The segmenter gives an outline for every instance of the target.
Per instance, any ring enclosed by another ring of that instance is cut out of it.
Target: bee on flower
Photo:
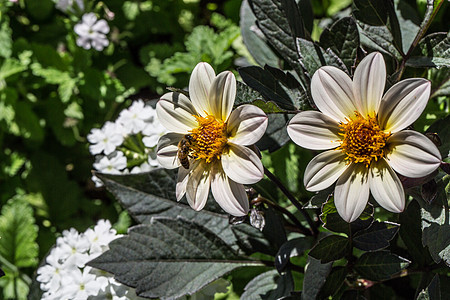
[[[157,157],[162,166],[169,169],[179,168],[176,189],[176,194],[178,202],[185,195],[190,206],[197,211],[202,209],[206,202],[210,189],[217,203],[228,213],[235,216],[245,216],[249,210],[249,205],[246,193],[243,185],[257,183],[263,177],[264,173],[260,158],[249,146],[257,142],[263,135],[267,126],[267,117],[261,109],[252,105],[242,105],[232,111],[236,93],[236,79],[232,72],[223,72],[217,75],[208,63],[199,63],[194,69],[189,82],[189,89],[190,99],[183,94],[170,92],[160,98],[156,108],[157,115],[162,125],[168,129],[169,133],[160,138],[157,150]],[[180,154],[180,143],[183,148]]]
[[[396,173],[412,178],[427,176],[435,171],[441,163],[441,156],[436,146],[425,136],[412,130],[403,130],[416,120],[424,110],[430,96],[430,82],[420,78],[405,79],[392,86],[383,96],[386,78],[386,69],[383,57],[380,53],[371,53],[361,61],[356,70],[352,81],[343,71],[331,66],[322,67],[312,76],[311,91],[314,102],[320,111],[303,111],[294,116],[287,127],[288,134],[295,143],[305,148],[316,150],[328,150],[314,157],[305,169],[304,184],[308,191],[320,191],[335,183],[334,200],[338,212],[345,221],[351,222],[357,219],[365,208],[370,194],[386,210],[397,213],[402,212],[405,206],[405,196],[402,184]]]

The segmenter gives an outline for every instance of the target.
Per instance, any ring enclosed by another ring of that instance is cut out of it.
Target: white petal
[[[263,166],[260,159],[257,154],[247,147],[229,143],[229,149],[228,153],[222,155],[221,160],[222,166],[225,172],[232,180],[242,184],[252,184],[257,182],[263,178],[264,172]]]
[[[352,163],[342,175],[341,175],[336,184],[334,196],[335,205],[340,216],[346,221],[350,223],[357,219],[363,211],[368,201],[369,195],[368,168],[366,168],[364,164],[354,164]]]
[[[219,74],[213,81],[211,85],[209,95],[210,113],[218,119],[226,122],[232,110],[236,94],[236,80],[234,74],[231,72],[227,71]]]
[[[431,89],[431,84],[428,80],[416,78],[412,78],[410,79],[402,80],[390,88],[382,99],[378,115],[380,126],[383,130],[392,132],[392,133],[400,131],[413,123],[421,114],[427,105]]]
[[[315,111],[303,111],[294,116],[288,124],[287,129],[288,134],[293,141],[298,145],[305,148],[315,150],[326,150],[335,148],[339,146],[342,137],[339,134],[339,123],[322,113]]]
[[[189,83],[189,93],[192,103],[199,115],[204,116],[211,111],[209,101],[209,94],[212,83],[216,76],[214,70],[208,63],[203,62],[196,65],[191,75]]]
[[[229,141],[235,144],[244,145],[251,145],[257,142],[264,134],[268,124],[268,118],[266,114],[259,108],[253,105],[241,105],[232,112],[228,120],[227,128],[229,136]]]
[[[402,183],[396,174],[384,159],[381,159],[376,162],[373,162],[370,167],[370,175],[369,180],[370,190],[375,200],[384,208],[389,211],[397,213],[402,212],[405,206],[405,197]]]
[[[156,153],[157,151],[157,160],[164,168],[169,169],[173,169],[181,166],[177,156],[178,148],[178,144],[183,136],[182,134],[173,133],[169,133],[160,137],[157,148]]]
[[[249,202],[243,185],[237,183],[232,180],[218,167],[215,171],[213,177],[211,184],[211,188],[214,198],[224,211],[234,216],[244,216],[248,213],[249,209]]]
[[[108,33],[110,29],[107,22],[106,21],[101,19],[92,26],[92,30],[97,31],[95,32],[100,32],[104,34],[106,34]]]
[[[194,166],[189,176],[186,186],[186,198],[189,204],[194,210],[199,211],[205,206],[208,196],[210,187],[211,175],[210,177],[209,167],[205,163],[201,162]]]
[[[304,184],[307,190],[313,192],[322,190],[332,185],[341,175],[348,167],[345,160],[345,154],[338,150],[328,150],[318,155],[311,160],[307,166],[305,170],[304,179]]]
[[[190,170],[180,167],[177,176],[176,191],[176,195],[177,201],[180,201],[185,194],[186,192],[187,183],[189,178]],[[192,169],[192,170],[195,169],[195,164]],[[198,162],[195,163],[198,164]]]
[[[167,93],[161,97],[156,106],[156,111],[158,118],[162,125],[170,131],[178,133],[187,134],[189,130],[193,128],[198,126],[198,122],[194,116],[196,113],[188,106],[184,104],[189,101],[186,96],[178,93]]]
[[[88,26],[92,26],[97,20],[96,14],[91,12],[83,15],[82,18],[83,23],[87,24]]]
[[[353,116],[356,110],[352,88],[352,81],[343,71],[335,67],[329,66],[325,66],[317,70],[314,74],[311,83],[311,91],[314,102],[320,111],[337,121],[345,121],[345,117]]]
[[[425,136],[417,132],[410,130],[406,130],[393,134],[387,141],[387,145],[391,151],[387,155],[387,160],[390,166],[397,172],[406,177],[415,178],[423,177],[430,174],[436,170],[441,163],[441,156],[439,151],[435,145]]]
[[[372,117],[376,115],[383,95],[386,79],[386,66],[382,55],[378,52],[374,52],[365,57],[356,68],[353,80],[353,89],[358,110],[363,116],[371,115]]]

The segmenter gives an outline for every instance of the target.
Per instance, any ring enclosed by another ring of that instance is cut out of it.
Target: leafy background
[[[224,297],[230,299],[294,299],[333,298],[449,299],[448,268],[450,259],[448,202],[449,178],[443,171],[423,182],[404,182],[411,200],[404,213],[395,216],[377,207],[368,206],[361,218],[349,226],[340,219],[328,191],[314,195],[303,188],[303,171],[314,153],[291,144],[284,127],[295,111],[314,108],[309,89],[311,76],[321,65],[333,65],[351,74],[365,51],[380,51],[387,62],[389,87],[401,78],[422,77],[432,80],[432,97],[424,113],[414,126],[420,132],[437,133],[441,140],[440,150],[444,158],[448,155],[450,72],[448,21],[450,17],[447,1],[382,0],[328,1],[249,0],[207,1],[201,0],[89,1],[89,6],[101,16],[114,11],[114,18],[108,21],[111,28],[110,45],[103,52],[87,51],[76,46],[73,26],[80,19],[76,14],[68,15],[56,10],[52,0],[20,0],[16,3],[0,0],[0,229],[0,267],[7,275],[0,278],[0,299],[39,299],[39,288],[33,280],[37,266],[55,242],[58,233],[73,226],[81,232],[101,218],[110,219],[118,231],[127,235],[111,244],[111,249],[91,265],[113,272],[119,281],[135,287],[142,296],[171,298],[193,293],[209,282],[222,276],[231,281],[232,287]],[[237,104],[254,103],[269,113],[269,129],[258,145],[263,152],[263,163],[299,201],[295,207],[271,180],[265,179],[253,187],[272,205],[262,204],[257,208],[264,213],[266,225],[262,233],[246,222],[229,226],[230,220],[210,200],[207,209],[197,213],[174,201],[174,173],[160,169],[149,174],[122,176],[100,175],[107,188],[96,188],[90,179],[93,160],[88,151],[86,136],[91,129],[113,119],[135,99],[155,100],[168,86],[186,88],[191,70],[200,61],[208,61],[217,71],[234,70],[239,79]],[[301,222],[297,228],[279,212],[282,207]],[[177,281],[169,281],[181,267],[190,272],[178,274]],[[165,270],[156,277],[148,270]],[[298,228],[310,228],[316,230],[299,232]],[[163,242],[171,248],[159,247]]]

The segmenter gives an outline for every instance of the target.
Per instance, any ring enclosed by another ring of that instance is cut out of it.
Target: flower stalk
[[[318,230],[317,226],[306,211],[303,209],[302,205],[295,197],[284,185],[278,178],[265,167],[264,168],[264,174],[273,182],[277,185],[277,186],[283,193],[300,212],[304,217],[308,224],[309,224],[312,235],[317,236],[318,232]]]

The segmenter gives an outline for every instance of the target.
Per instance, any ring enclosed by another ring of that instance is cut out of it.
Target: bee
[[[177,155],[181,165],[186,169],[189,169],[190,164],[189,163],[189,158],[190,148],[193,138],[190,134],[186,134],[179,142],[178,144],[178,148]]]

